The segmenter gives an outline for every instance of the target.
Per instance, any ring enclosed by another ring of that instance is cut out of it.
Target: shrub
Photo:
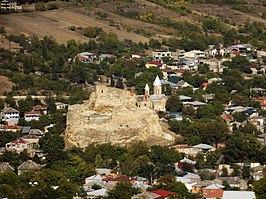
[[[54,10],[59,8],[59,5],[55,3],[52,3],[48,5],[47,8],[49,10]]]
[[[35,6],[35,10],[40,11],[45,11],[46,9],[46,7],[44,3],[39,2],[39,4],[38,2]]]

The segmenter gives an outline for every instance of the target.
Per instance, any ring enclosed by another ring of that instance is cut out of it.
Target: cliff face
[[[175,135],[171,133],[167,133],[163,132],[161,125],[160,126],[158,115],[152,110],[148,108],[139,108],[136,106],[137,102],[135,97],[130,95],[130,92],[114,88],[107,87],[102,85],[96,85],[96,91],[91,94],[89,101],[88,101],[81,105],[74,105],[69,107],[67,118],[67,128],[65,134],[66,147],[79,146],[83,148],[92,143],[105,143],[110,142],[111,144],[126,145],[133,141],[143,141],[150,145],[157,144],[164,145],[172,143],[175,139]]]

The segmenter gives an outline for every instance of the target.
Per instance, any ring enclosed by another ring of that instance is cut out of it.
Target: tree
[[[131,199],[132,196],[139,193],[139,190],[135,188],[133,188],[131,183],[129,182],[120,182],[115,185],[114,189],[110,190],[107,197],[104,198],[109,199],[122,199],[120,198],[127,199]]]
[[[248,116],[243,112],[235,112],[237,113],[233,113],[233,115],[232,115],[236,121],[241,123],[247,120]]]
[[[177,112],[182,111],[183,105],[179,98],[180,97],[176,95],[172,95],[167,99],[166,106],[166,110],[172,112]]]
[[[263,199],[265,198],[266,188],[266,177],[264,176],[263,178],[257,181],[256,181],[253,183],[254,189],[253,189],[256,195],[257,199]]]
[[[183,183],[179,182],[176,181],[176,177],[172,174],[167,174],[165,175],[160,177],[157,181],[157,183],[154,188],[157,189],[162,189],[175,192],[177,193],[179,198],[185,198],[189,195],[188,191],[186,187]]]

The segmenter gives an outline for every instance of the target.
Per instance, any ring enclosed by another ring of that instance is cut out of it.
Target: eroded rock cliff
[[[101,85],[97,85],[95,92],[92,93],[89,100],[83,104],[70,106],[67,115],[67,126],[65,134],[66,148],[73,146],[79,146],[83,148],[87,146],[91,143],[105,143],[109,142],[113,144],[124,145],[128,144],[132,141],[143,141],[150,145],[157,144],[164,145],[173,143],[175,139],[174,133],[167,133],[163,132],[158,116],[155,111],[145,107],[137,107],[137,102],[136,97],[131,95],[129,91],[108,87]]]

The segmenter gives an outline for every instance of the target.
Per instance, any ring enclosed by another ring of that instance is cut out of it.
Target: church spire
[[[157,75],[153,84],[153,86],[161,86],[161,82],[158,76],[159,75]]]
[[[145,91],[144,99],[146,99],[146,100],[150,98],[150,89],[148,85],[149,84],[146,84],[144,89]]]
[[[153,84],[154,88],[154,95],[158,96],[162,94],[162,89],[161,82],[158,76],[159,75],[157,75]]]

